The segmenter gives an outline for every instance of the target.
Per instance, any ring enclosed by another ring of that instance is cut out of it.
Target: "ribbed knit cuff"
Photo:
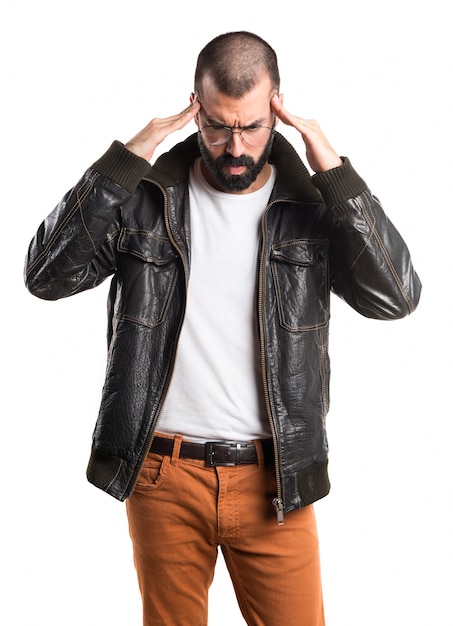
[[[343,165],[324,172],[313,175],[312,180],[314,185],[322,194],[325,204],[330,208],[337,206],[350,199],[364,192],[367,187],[367,185],[354,169],[347,157],[340,157],[343,161]]]
[[[130,151],[120,142],[115,140],[105,154],[91,166],[103,176],[124,188],[130,193],[134,193],[138,185],[144,176],[150,169],[150,165],[148,161],[134,154]]]

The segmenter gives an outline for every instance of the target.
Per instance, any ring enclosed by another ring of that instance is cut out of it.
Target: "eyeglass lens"
[[[266,145],[269,139],[272,129],[268,127],[259,126],[243,129],[239,131],[235,131],[227,127],[222,127],[206,126],[201,129],[201,134],[206,142],[213,146],[223,145],[229,142],[233,133],[237,133],[241,135],[242,140],[249,145],[255,147],[261,147]]]

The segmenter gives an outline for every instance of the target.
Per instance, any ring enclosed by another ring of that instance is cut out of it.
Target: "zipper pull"
[[[284,518],[283,503],[281,499],[282,498],[274,498],[273,500],[273,504],[276,510],[277,516],[277,521],[278,525],[283,525],[284,523]]]

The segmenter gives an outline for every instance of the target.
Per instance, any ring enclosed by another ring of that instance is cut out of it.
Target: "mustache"
[[[252,158],[246,155],[242,155],[238,157],[234,157],[229,154],[225,154],[217,158],[217,166],[224,166],[237,167],[241,166],[250,167],[254,166],[255,162]]]

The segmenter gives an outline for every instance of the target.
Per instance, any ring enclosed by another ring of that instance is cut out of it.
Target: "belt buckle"
[[[230,443],[223,441],[209,441],[205,443],[205,460],[206,466],[212,467],[219,466],[234,466],[240,463],[240,457],[241,443]],[[214,459],[215,451],[213,450],[214,446],[218,446],[223,448],[228,447],[231,451],[235,451],[234,457],[232,460],[224,461],[218,461]]]

